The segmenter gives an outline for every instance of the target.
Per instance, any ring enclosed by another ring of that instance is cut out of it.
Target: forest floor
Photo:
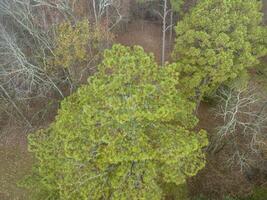
[[[3,131],[0,136],[0,175],[1,173],[0,180],[0,200],[24,200],[28,199],[27,196],[27,191],[17,186],[18,183],[26,174],[30,172],[32,165],[32,158],[30,154],[27,150],[27,140],[26,138],[27,134],[22,126],[20,127],[13,123],[11,123],[3,127]]]
[[[225,148],[214,155],[207,155],[207,160],[205,168],[202,170],[195,176],[189,179],[188,184],[188,188],[190,196],[196,196],[203,195],[212,199],[223,198],[223,194],[227,194],[235,196],[236,195],[240,196],[248,194],[252,188],[252,184],[247,180],[238,167],[231,167],[227,164],[229,157],[232,153],[230,149]],[[215,132],[216,134],[216,128],[220,123],[220,121],[214,112],[215,108],[211,103],[202,102],[199,108],[198,113],[199,122],[198,127],[203,129],[207,131],[209,137],[210,139]]]
[[[142,20],[138,20],[133,22],[131,22],[127,27],[127,31],[122,34],[117,36],[115,41],[124,45],[132,46],[135,45],[139,45],[143,47],[146,52],[153,53],[157,62],[160,63],[161,59],[161,51],[162,47],[161,43],[162,39],[162,28],[160,23]],[[171,50],[170,46],[170,42],[166,40],[166,60],[170,60],[170,54]],[[167,36],[168,38],[168,33]]]

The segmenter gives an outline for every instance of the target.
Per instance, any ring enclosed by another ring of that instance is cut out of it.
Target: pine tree
[[[237,78],[242,74],[246,74],[248,68],[256,65],[260,57],[266,55],[267,34],[266,29],[262,24],[261,2],[257,0],[203,0],[198,3],[177,25],[175,29],[177,36],[173,53],[173,59],[179,63],[178,71],[180,71],[183,77],[181,81],[181,86],[186,94],[199,100],[204,94],[214,90],[223,83]]]
[[[185,2],[185,0],[170,0],[170,3],[173,11],[175,12],[179,12],[184,4]]]
[[[35,187],[41,188],[40,192],[51,199],[74,200],[91,200],[113,199],[118,200],[135,199],[160,200],[164,194],[161,184],[166,183],[179,185],[185,183],[186,178],[194,175],[205,166],[205,156],[201,149],[208,144],[206,134],[203,130],[196,133],[192,130],[198,121],[192,113],[195,105],[180,96],[176,86],[179,74],[175,71],[175,67],[170,65],[163,68],[158,66],[151,55],[147,55],[141,47],[136,46],[131,48],[115,44],[112,49],[105,51],[103,63],[99,67],[99,72],[88,80],[88,84],[84,86],[61,103],[61,107],[54,123],[47,129],[39,131],[29,136],[29,145],[37,160],[35,172],[31,180]]]

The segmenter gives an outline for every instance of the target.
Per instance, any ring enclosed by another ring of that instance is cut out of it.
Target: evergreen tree
[[[170,3],[173,11],[175,12],[179,12],[184,4],[185,2],[185,0],[170,0]]]
[[[221,84],[230,80],[233,80],[242,75],[246,74],[248,68],[257,65],[259,57],[266,55],[266,40],[267,36],[266,32],[266,28],[262,26],[261,2],[257,0],[203,0],[198,3],[177,25],[175,29],[177,36],[173,53],[173,58],[179,63],[178,71],[180,71],[183,77],[181,81],[185,94],[200,100],[204,94],[214,90]]]
[[[164,194],[162,185],[167,183],[179,185],[185,183],[186,178],[194,175],[205,166],[205,157],[201,149],[208,144],[206,134],[203,130],[196,133],[192,130],[198,121],[192,114],[194,105],[181,97],[176,87],[178,75],[174,66],[170,65],[163,68],[158,66],[151,55],[147,55],[141,47],[130,48],[115,44],[112,49],[105,51],[103,63],[99,67],[99,72],[88,80],[88,84],[83,86],[75,93],[63,101],[56,120],[48,129],[42,130],[29,136],[29,145],[37,160],[35,172],[31,179],[34,187],[40,188],[40,193],[49,199],[76,200],[93,200],[112,199],[116,200],[137,199],[157,200],[162,198]]]

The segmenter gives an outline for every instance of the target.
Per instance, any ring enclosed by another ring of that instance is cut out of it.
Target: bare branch
[[[217,116],[223,121],[222,125],[218,127],[217,134],[213,138],[211,143],[209,147],[209,151],[218,152],[221,148],[225,147],[225,144],[232,146],[233,155],[232,155],[229,163],[233,163],[234,161],[239,165],[241,170],[252,164],[253,161],[256,161],[255,157],[260,156],[261,148],[267,144],[265,144],[267,137],[265,133],[267,125],[267,117],[266,106],[266,100],[264,101],[259,97],[261,96],[257,94],[254,89],[249,88],[248,90],[244,89],[231,89],[222,87],[220,88],[216,97],[219,101],[219,105],[216,111]]]

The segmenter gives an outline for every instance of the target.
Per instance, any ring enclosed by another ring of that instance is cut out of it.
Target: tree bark
[[[165,48],[166,44],[166,26],[167,10],[167,0],[164,0],[164,9],[163,18],[162,33],[162,53],[161,62],[162,66],[164,65],[165,61],[165,54],[166,46]]]
[[[170,26],[171,24],[170,31],[169,40],[169,44],[170,46],[172,42],[173,30],[172,23],[173,25],[173,11],[171,11],[170,18]]]
[[[93,6],[95,19],[95,23],[98,24],[98,19],[96,7],[96,2],[97,1],[93,0]]]

